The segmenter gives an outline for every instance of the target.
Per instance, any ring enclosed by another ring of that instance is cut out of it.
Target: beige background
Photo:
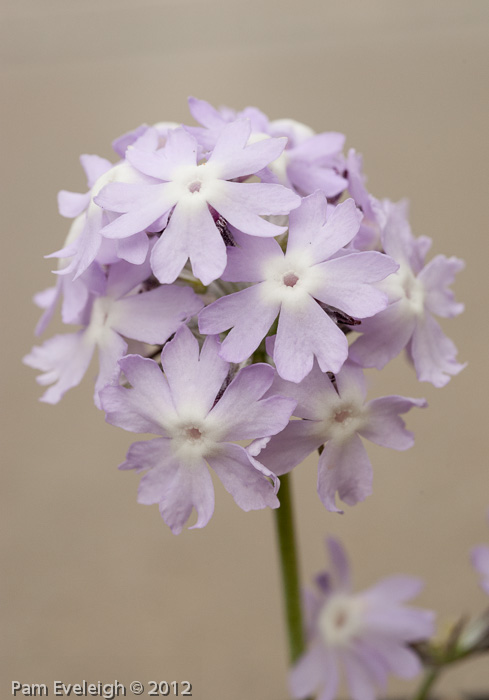
[[[467,268],[455,286],[468,311],[445,327],[470,366],[441,391],[417,381],[402,359],[372,377],[372,395],[395,393],[427,397],[431,408],[409,415],[408,424],[416,433],[416,446],[405,454],[369,447],[375,470],[374,495],[341,517],[326,512],[316,496],[313,460],[295,471],[303,581],[324,566],[322,538],[329,532],[341,537],[351,552],[359,590],[390,573],[403,572],[426,577],[426,588],[418,603],[438,609],[441,628],[457,614],[481,611],[487,602],[467,561],[471,545],[489,540],[485,517],[489,506],[487,394],[488,137],[488,67],[489,3],[483,0],[320,2],[185,0],[3,0],[1,26],[3,126],[3,244],[1,284],[3,349],[2,393],[3,615],[1,697],[10,697],[10,681],[40,682],[191,680],[196,700],[285,699],[286,653],[272,513],[242,513],[217,483],[216,512],[208,528],[174,537],[153,509],[136,504],[137,475],[117,472],[132,436],[107,425],[91,403],[91,376],[56,407],[40,404],[34,372],[19,362],[34,342],[33,329],[38,316],[30,296],[52,283],[51,263],[41,257],[62,245],[68,223],[57,215],[56,194],[60,188],[83,191],[85,184],[77,155],[86,152],[113,158],[109,143],[116,136],[143,122],[190,120],[185,100],[189,94],[238,108],[256,104],[272,118],[292,117],[320,130],[344,130],[348,144],[363,152],[371,191],[379,197],[410,197],[414,231],[434,237],[434,252],[467,258]],[[489,662],[486,657],[449,672],[441,686],[449,696],[489,688]],[[394,682],[390,691],[399,695],[412,686]]]

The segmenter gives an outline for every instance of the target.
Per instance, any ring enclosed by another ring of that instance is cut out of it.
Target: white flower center
[[[331,407],[325,420],[325,433],[328,439],[333,439],[337,441],[342,441],[350,439],[352,435],[358,432],[365,423],[367,419],[365,408],[360,398],[356,401],[351,400],[343,401],[339,398],[333,407]]]
[[[363,626],[364,613],[365,605],[363,601],[355,597],[343,593],[333,594],[324,605],[319,615],[318,621],[319,631],[326,645],[335,647],[348,645],[353,639],[361,634]]]
[[[206,201],[207,197],[217,193],[220,182],[217,169],[214,164],[202,163],[200,165],[184,166],[176,168],[172,180],[172,188],[176,201],[184,201],[191,205],[201,202]]]
[[[410,267],[405,264],[401,264],[399,270],[395,273],[386,278],[385,283],[382,287],[387,293],[391,301],[396,301],[403,298],[407,310],[411,315],[421,316],[424,312],[425,291],[423,283],[416,277]]]
[[[265,301],[274,303],[285,303],[289,306],[300,308],[304,300],[313,294],[317,287],[319,281],[315,266],[311,264],[309,256],[301,252],[284,256],[280,254],[275,257],[265,261],[263,270],[265,283],[261,286]]]

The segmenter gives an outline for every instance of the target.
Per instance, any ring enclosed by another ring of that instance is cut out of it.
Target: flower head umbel
[[[366,402],[365,382],[361,368],[347,362],[333,380],[315,364],[310,374],[298,384],[276,377],[272,391],[295,399],[297,403],[294,415],[303,420],[292,420],[282,433],[271,438],[259,455],[259,459],[272,471],[278,475],[286,473],[299,464],[310,454],[323,446],[318,465],[318,493],[325,507],[331,511],[341,512],[335,504],[335,494],[347,504],[352,505],[364,500],[372,491],[372,467],[361,437],[380,445],[398,450],[408,449],[414,442],[413,434],[406,430],[401,415],[414,407],[426,407],[426,400],[395,396],[388,396]]]
[[[319,692],[318,700],[334,700],[337,696],[340,672],[344,671],[352,700],[376,700],[378,690],[383,691],[390,674],[404,678],[413,678],[422,670],[420,660],[408,644],[424,640],[434,633],[434,617],[431,611],[405,606],[404,602],[417,595],[422,587],[422,582],[417,578],[406,576],[395,576],[385,579],[362,593],[352,593],[349,566],[345,552],[339,542],[331,539],[327,541],[332,571],[318,576],[316,590],[308,592],[309,626],[309,648],[290,672],[290,688],[294,698],[302,699]]]
[[[276,495],[278,482],[274,475],[234,441],[272,435],[282,430],[288,421],[295,405],[294,400],[277,396],[263,398],[273,381],[274,371],[270,366],[259,364],[243,368],[222,392],[222,388],[228,378],[229,364],[219,357],[219,341],[211,335],[207,338],[200,353],[198,343],[188,328],[182,327],[161,353],[164,375],[154,360],[129,355],[119,363],[132,388],[106,387],[102,392],[102,402],[109,423],[134,432],[159,434],[160,438],[133,444],[121,469],[149,470],[140,482],[139,501],[145,504],[158,503],[162,517],[176,535],[181,531],[193,508],[197,510],[197,523],[192,527],[204,527],[212,515],[214,507],[214,492],[207,464],[211,467],[239,506],[245,511],[279,506]]]

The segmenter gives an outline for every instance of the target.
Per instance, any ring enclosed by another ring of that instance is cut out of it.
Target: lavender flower
[[[300,198],[282,185],[231,181],[253,175],[278,156],[285,146],[285,139],[271,139],[247,146],[251,126],[246,119],[225,125],[209,158],[198,165],[198,144],[195,138],[183,129],[169,130],[165,148],[154,151],[137,148],[137,143],[127,151],[127,161],[144,175],[154,178],[154,182],[139,184],[112,183],[101,191],[95,202],[104,209],[122,214],[104,227],[101,233],[108,238],[123,239],[149,227],[165,229],[154,247],[151,260],[153,272],[160,282],[171,283],[176,279],[189,258],[194,273],[205,285],[220,277],[226,265],[226,247],[211,212],[210,207],[243,232],[255,236],[273,236],[286,230],[260,218],[266,214],[286,214],[300,203]]]
[[[249,118],[252,130],[249,142],[254,143],[272,137],[287,136],[287,145],[283,152],[259,174],[264,181],[283,184],[303,196],[320,190],[328,197],[338,197],[344,190],[348,181],[341,174],[345,168],[345,160],[341,153],[345,140],[345,135],[335,132],[325,132],[317,135],[309,126],[290,119],[282,119],[271,121],[260,111],[250,106],[239,113],[225,107],[217,110],[205,101],[189,97],[189,107],[193,117],[204,127],[187,127],[188,131],[194,134],[204,149],[211,151],[225,125],[231,121],[243,118]]]
[[[420,659],[408,645],[425,639],[433,634],[434,616],[431,611],[406,606],[402,604],[419,593],[422,583],[419,579],[407,576],[392,576],[361,593],[352,593],[349,565],[344,551],[339,542],[331,539],[327,542],[331,564],[331,573],[317,576],[317,590],[308,595],[310,637],[308,650],[299,660],[290,673],[290,689],[294,698],[302,699],[319,692],[318,700],[334,700],[338,690],[340,671],[344,669],[352,700],[376,700],[378,690],[384,691],[390,673],[408,679],[416,676],[421,670]]]
[[[318,493],[325,507],[330,511],[341,512],[335,504],[335,494],[348,505],[355,505],[371,494],[373,473],[371,463],[360,436],[380,445],[398,450],[406,450],[414,444],[413,434],[405,429],[405,425],[400,415],[415,407],[426,407],[426,400],[394,396],[388,396],[366,402],[366,392],[363,374],[359,367],[347,362],[336,376],[334,382],[315,364],[311,373],[299,384],[285,381],[279,377],[275,379],[272,391],[295,399],[297,403],[294,415],[304,420],[292,420],[282,433],[270,439],[261,452],[259,443],[254,450],[261,462],[277,475],[287,473],[318,448],[325,445],[318,462]]]
[[[131,355],[121,360],[120,365],[132,388],[106,387],[101,393],[102,403],[109,423],[134,432],[158,434],[163,437],[132,444],[122,469],[150,470],[142,479],[139,490],[139,502],[146,504],[158,503],[162,517],[176,535],[180,533],[194,506],[198,515],[195,527],[204,527],[212,515],[214,507],[214,493],[211,478],[206,463],[214,470],[226,489],[244,511],[279,506],[277,498],[278,479],[243,448],[232,442],[277,434],[287,423],[296,403],[292,399],[275,396],[263,398],[273,381],[274,369],[268,365],[259,364],[243,368],[220,396],[221,388],[228,374],[229,365],[218,356],[219,342],[215,337],[207,337],[199,356],[198,342],[187,327],[181,327],[173,340],[166,344],[162,353],[163,374],[154,361]]]
[[[78,321],[84,325],[83,329],[71,334],[57,335],[49,339],[41,346],[35,346],[23,360],[25,364],[43,372],[38,378],[38,382],[43,385],[52,384],[40,400],[57,404],[67,390],[79,384],[87,370],[96,347],[99,351],[100,368],[96,382],[94,398],[96,405],[100,407],[99,392],[105,385],[117,382],[120,372],[118,360],[124,356],[128,347],[124,337],[152,344],[162,344],[185,322],[202,308],[202,302],[189,287],[170,285],[142,292],[141,283],[150,275],[149,264],[137,266],[122,261],[111,266],[105,281],[103,295],[92,293]],[[99,274],[105,278],[104,273],[99,269]]]
[[[372,283],[382,279],[398,268],[389,256],[376,252],[356,252],[344,255],[342,249],[357,233],[361,217],[352,200],[341,203],[326,219],[327,203],[324,195],[318,192],[302,200],[301,206],[290,214],[287,250],[284,255],[279,244],[272,240],[254,242],[229,250],[227,267],[222,279],[237,282],[253,282],[253,286],[222,298],[204,309],[199,316],[199,328],[202,333],[219,333],[232,327],[222,346],[222,358],[232,362],[241,362],[250,356],[259,345],[278,315],[279,319],[274,355],[277,372],[285,379],[299,383],[311,370],[315,356],[322,371],[338,372],[348,355],[348,344],[344,334],[317,302],[332,306],[356,318],[370,317],[386,307],[387,299]]]
[[[463,304],[456,303],[449,287],[454,281],[455,274],[465,266],[462,260],[438,255],[425,265],[424,260],[431,243],[430,239],[424,237],[414,238],[407,221],[405,202],[394,204],[385,202],[386,222],[382,232],[383,249],[399,264],[399,270],[382,284],[382,288],[388,294],[390,303],[385,310],[363,322],[361,329],[363,335],[351,346],[350,355],[353,360],[365,367],[381,368],[406,347],[420,381],[428,381],[438,387],[444,386],[452,376],[460,372],[465,366],[456,361],[457,350],[452,341],[446,337],[433,315],[452,317],[463,311]]]

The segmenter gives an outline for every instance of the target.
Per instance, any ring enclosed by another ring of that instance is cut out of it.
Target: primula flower
[[[142,292],[141,283],[150,276],[149,263],[135,267],[123,261],[111,266],[106,281],[104,294],[100,296],[92,294],[90,302],[85,311],[84,328],[76,333],[53,336],[41,346],[35,346],[23,360],[25,364],[43,372],[36,380],[43,385],[51,384],[40,400],[49,403],[57,403],[67,390],[79,384],[87,370],[96,347],[99,351],[100,368],[96,382],[94,398],[96,405],[100,407],[99,392],[105,385],[117,382],[120,372],[118,361],[127,351],[127,344],[124,337],[150,344],[162,344],[184,323],[202,308],[202,302],[190,287],[169,285]]]
[[[389,256],[376,252],[354,252],[346,255],[342,249],[357,233],[362,216],[351,199],[338,205],[327,218],[327,201],[322,193],[318,192],[302,200],[299,208],[290,213],[287,250],[285,255],[276,240],[248,242],[242,247],[229,248],[228,263],[223,280],[255,283],[246,289],[219,299],[204,309],[199,316],[199,328],[202,333],[219,333],[232,328],[222,344],[221,357],[232,362],[241,362],[251,355],[266,335],[275,319],[279,316],[274,358],[278,373],[285,379],[299,383],[311,370],[315,356],[323,371],[338,372],[348,355],[348,343],[344,334],[318,303],[325,304],[358,319],[376,314],[386,306],[387,298],[372,283],[383,279],[398,268]]]
[[[146,504],[158,503],[162,517],[176,535],[180,532],[195,507],[198,520],[193,527],[204,527],[212,515],[214,507],[214,492],[207,464],[211,467],[238,505],[246,511],[279,505],[276,495],[278,484],[276,477],[258,462],[242,447],[232,443],[278,433],[287,424],[295,404],[292,399],[275,396],[263,398],[273,381],[274,371],[269,365],[257,364],[242,369],[222,393],[222,388],[228,376],[229,365],[218,356],[219,343],[216,337],[207,337],[199,356],[199,344],[185,325],[162,350],[163,373],[155,362],[132,354],[120,361],[120,365],[132,388],[106,387],[101,393],[102,403],[109,423],[133,432],[158,434],[162,437],[132,444],[121,469],[150,470],[142,479],[139,490],[139,502]]]
[[[361,439],[365,438],[379,445],[398,450],[406,450],[414,444],[413,434],[405,429],[405,423],[399,415],[408,412],[413,406],[426,407],[426,400],[394,396],[387,396],[366,402],[366,389],[362,369],[347,362],[336,376],[334,382],[315,365],[310,374],[299,384],[285,381],[279,377],[274,380],[272,392],[293,398],[298,402],[293,415],[304,420],[292,420],[282,433],[270,439],[263,450],[259,451],[263,444],[258,444],[254,454],[259,452],[259,460],[277,475],[285,474],[305,459],[308,455],[324,445],[318,464],[318,493],[325,507],[330,511],[341,512],[335,504],[335,494],[348,505],[355,505],[371,494],[373,473],[371,463]]]
[[[345,169],[345,160],[341,153],[345,142],[345,135],[335,132],[325,132],[317,135],[309,126],[290,119],[282,119],[271,121],[260,111],[251,107],[239,112],[223,107],[218,110],[205,101],[189,97],[189,107],[192,115],[203,127],[186,127],[189,132],[194,134],[205,149],[211,150],[225,125],[231,121],[242,118],[249,118],[252,128],[250,144],[272,137],[287,136],[287,145],[282,154],[259,173],[264,181],[280,183],[303,195],[308,195],[319,189],[328,197],[338,197],[347,185],[347,181],[340,173]]]
[[[431,611],[405,606],[404,602],[417,595],[422,587],[422,581],[414,577],[399,575],[384,579],[374,586],[361,593],[352,593],[349,564],[340,542],[330,539],[328,543],[331,571],[316,577],[317,589],[308,594],[310,639],[308,649],[290,672],[289,683],[293,698],[302,699],[319,692],[318,700],[333,700],[337,695],[341,671],[345,672],[351,700],[376,700],[379,691],[384,692],[390,674],[407,679],[417,676],[422,669],[419,657],[408,645],[429,638],[434,632],[434,615]]]
[[[379,286],[388,294],[390,303],[386,309],[363,322],[361,328],[362,334],[350,348],[350,357],[362,366],[380,369],[405,348],[414,364],[419,381],[428,381],[438,387],[444,386],[452,376],[460,372],[466,365],[456,362],[457,350],[452,341],[446,337],[433,315],[452,317],[463,311],[463,304],[455,302],[453,292],[448,288],[453,282],[456,273],[464,267],[463,260],[438,255],[425,265],[424,260],[431,244],[431,240],[425,237],[413,238],[406,216],[406,203],[402,202],[398,204],[386,203],[386,222],[382,232],[382,243],[384,251],[400,264],[398,271]]]
[[[211,154],[205,162],[198,163],[198,144],[195,138],[183,129],[169,130],[165,147],[154,152],[137,148],[137,144],[127,150],[126,158],[132,166],[145,175],[154,178],[154,182],[135,185],[113,182],[96,197],[96,203],[104,209],[122,214],[102,229],[102,234],[108,238],[123,239],[158,223],[163,231],[152,252],[151,262],[154,275],[163,283],[171,283],[176,279],[189,258],[194,273],[205,285],[220,277],[226,265],[226,246],[209,207],[211,207],[240,231],[253,236],[274,236],[286,230],[263,219],[261,215],[286,214],[300,203],[299,197],[282,185],[231,181],[253,175],[278,156],[285,146],[285,139],[270,139],[247,146],[250,130],[249,120],[242,120],[226,125],[222,131]]]

